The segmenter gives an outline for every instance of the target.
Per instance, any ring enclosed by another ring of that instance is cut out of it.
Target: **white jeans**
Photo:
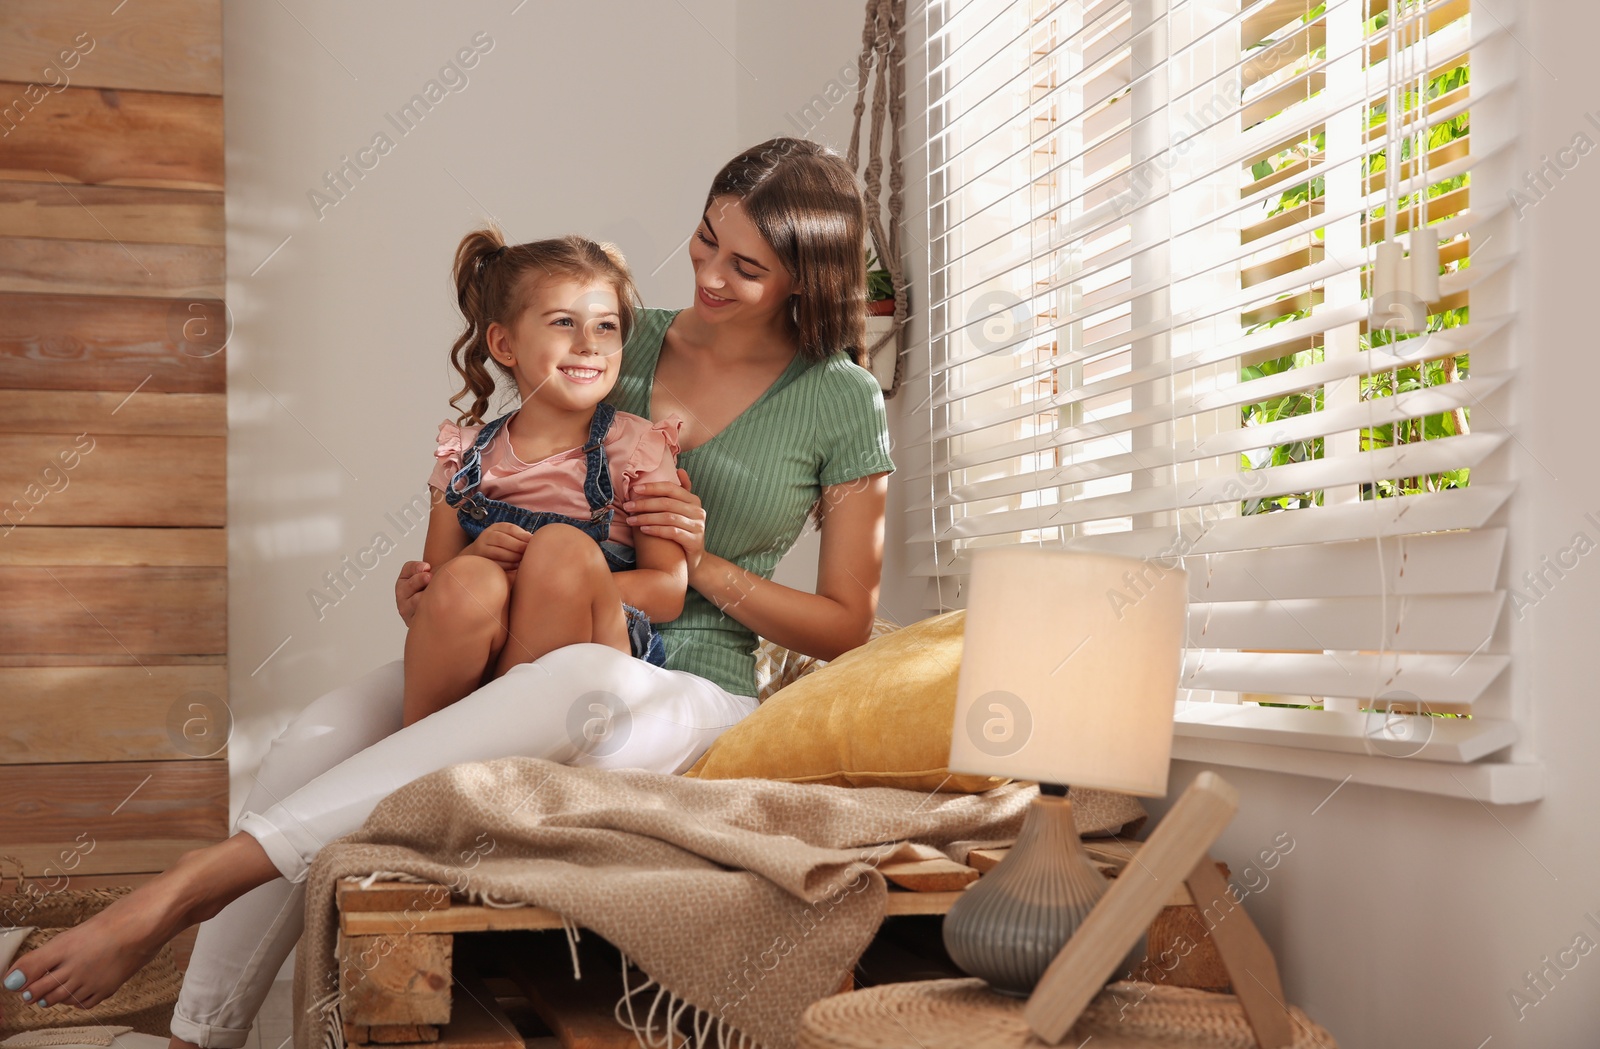
[[[357,830],[379,800],[416,778],[454,764],[517,755],[597,767],[640,768],[666,773],[684,772],[724,731],[756,708],[756,698],[734,695],[696,674],[659,668],[602,644],[567,645],[514,669],[456,703],[402,729],[403,662],[397,660],[313,701],[274,739],[258,771],[235,830],[255,836],[284,877],[253,889],[201,925],[170,1028],[173,1035],[201,1046],[232,1049],[243,1046],[274,979],[303,929],[304,881],[312,858],[323,844]]]

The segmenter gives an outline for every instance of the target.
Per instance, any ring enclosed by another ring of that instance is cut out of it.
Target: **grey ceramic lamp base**
[[[1042,795],[1031,804],[1019,836],[1004,860],[965,891],[949,912],[943,924],[943,941],[953,961],[964,971],[989,983],[993,990],[1022,997],[1030,994],[1046,969],[1110,885],[1084,852],[1067,798]]]

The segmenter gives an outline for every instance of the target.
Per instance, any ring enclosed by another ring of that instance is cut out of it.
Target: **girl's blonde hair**
[[[451,362],[465,384],[449,401],[459,412],[458,425],[480,424],[500,383],[490,364],[508,378],[512,371],[491,357],[485,335],[491,323],[512,326],[529,303],[533,282],[551,277],[608,283],[615,291],[619,305],[621,333],[625,342],[633,329],[639,296],[624,258],[614,246],[574,235],[507,246],[501,230],[490,225],[467,234],[457,248],[453,273],[458,305],[466,326],[451,348]],[[458,402],[471,395],[470,407],[462,409]]]

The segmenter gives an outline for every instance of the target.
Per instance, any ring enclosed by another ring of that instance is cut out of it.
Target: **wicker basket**
[[[996,994],[978,979],[951,979],[879,986],[823,999],[806,1008],[798,1035],[798,1049],[1010,1049],[1047,1049],[1032,1033],[1023,1018],[1024,999]],[[1114,982],[1092,1001],[1061,1044],[1073,1047],[1092,1040],[1097,1049],[1256,1049],[1256,1042],[1238,1000],[1233,995],[1139,983]],[[1290,1012],[1296,1038],[1291,1049],[1337,1049],[1333,1037],[1292,1006]]]
[[[171,1018],[183,978],[176,967],[171,945],[166,943],[148,964],[134,974],[116,993],[87,1011],[68,1002],[41,1008],[23,1000],[20,993],[0,988],[0,1039],[22,1031],[93,1025],[125,1025],[137,1032],[160,1036],[169,1035]],[[16,858],[0,856],[0,864],[7,862],[17,867],[15,891],[0,894],[0,926],[35,926],[18,951],[18,957],[39,947],[129,893],[132,887],[46,890],[38,881],[28,882]],[[0,888],[6,879],[0,865]]]

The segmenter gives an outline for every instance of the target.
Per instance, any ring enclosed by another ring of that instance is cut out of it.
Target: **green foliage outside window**
[[[1467,378],[1470,367],[1469,354],[1419,363],[1360,378],[1360,397],[1366,401]],[[1360,429],[1360,450],[1367,451],[1469,432],[1469,408]],[[1324,409],[1321,386],[1241,407],[1243,426],[1267,426]],[[1362,499],[1410,495],[1468,486],[1470,471],[1465,469],[1360,484]],[[1263,448],[1241,456],[1241,469],[1246,471],[1323,458],[1325,444],[1321,436]],[[1253,181],[1266,179],[1293,165],[1308,163],[1325,148],[1325,136],[1321,132],[1251,167]],[[1289,186],[1267,203],[1266,218],[1321,201],[1325,193],[1324,178],[1315,175]],[[1322,363],[1324,348],[1318,345],[1285,356],[1241,367],[1241,382]],[[1241,504],[1241,514],[1267,513],[1322,504],[1322,491],[1309,491],[1248,500]],[[1431,152],[1469,134],[1469,115],[1465,113],[1431,127],[1427,149]],[[1465,63],[1430,79],[1427,90],[1428,102],[1468,84],[1470,69]],[[1468,306],[1443,310],[1427,318],[1430,333],[1460,326],[1468,321]],[[1399,334],[1380,328],[1359,335],[1360,350],[1422,336]],[[1468,174],[1432,182],[1424,191],[1430,200],[1467,186]],[[1255,332],[1310,316],[1310,308],[1290,309],[1248,329]],[[1377,149],[1363,160],[1363,177],[1377,176],[1389,166],[1385,149]],[[1386,101],[1380,100],[1367,107],[1367,127],[1376,127],[1386,120]],[[1408,138],[1401,142],[1401,164],[1412,162],[1415,142]],[[1368,35],[1387,25],[1387,10],[1367,22]],[[1409,110],[1419,102],[1414,87],[1403,96],[1402,110]],[[1385,212],[1380,204],[1361,218],[1381,222]],[[1419,194],[1402,198],[1401,208],[1420,206]],[[1325,7],[1319,6],[1304,16],[1304,24],[1319,18]],[[1313,64],[1327,57],[1320,47],[1308,57]],[[1470,261],[1464,257],[1454,264],[1456,270],[1465,269]],[[1313,232],[1313,243],[1323,241],[1324,229]],[[1264,40],[1258,47],[1272,46],[1273,40]]]

